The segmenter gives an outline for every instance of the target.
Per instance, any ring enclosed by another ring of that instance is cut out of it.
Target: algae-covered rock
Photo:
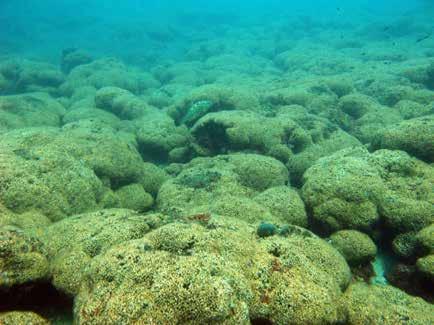
[[[185,126],[176,126],[174,121],[168,115],[158,112],[156,112],[134,122],[137,124],[137,139],[140,152],[145,161],[160,162],[165,163],[169,161],[172,162],[184,162],[189,159],[188,150],[190,139],[189,132]],[[187,148],[185,157],[182,155],[176,155],[176,150],[181,148]],[[175,157],[178,157],[178,161]]]
[[[63,122],[65,125],[73,123],[82,122],[85,120],[91,122],[95,125],[104,125],[107,127],[118,128],[122,128],[122,122],[118,117],[111,113],[104,110],[98,109],[91,105],[77,106],[79,107],[75,107],[67,111],[63,118]]]
[[[11,311],[7,312],[0,312],[0,323],[4,325],[19,325],[23,324],[30,325],[49,325],[50,323],[48,320],[37,314],[33,312],[29,311]]]
[[[2,73],[0,73],[0,94],[6,93],[7,90],[9,86],[9,84],[8,80],[4,77]]]
[[[14,213],[8,209],[6,209],[0,202],[0,227],[5,226],[13,226],[26,231],[28,230],[35,231],[43,229],[51,224],[50,219],[41,213],[36,211],[30,211],[19,214]]]
[[[209,220],[208,225],[173,223],[162,227],[148,234],[144,238],[127,242],[112,248],[92,261],[87,271],[75,305],[75,317],[78,322],[94,322],[110,324],[148,321],[197,324],[212,323],[227,323],[246,324],[256,319],[266,319],[276,324],[328,323],[338,320],[337,303],[341,295],[341,288],[346,288],[350,275],[348,267],[343,259],[333,248],[313,234],[305,235],[295,231],[287,237],[269,237],[265,239],[258,239],[252,227],[238,221],[220,217]]]
[[[293,201],[287,205],[295,204],[297,211],[283,213],[280,209],[275,209],[273,214],[266,204],[261,204],[260,200],[256,202],[254,197],[269,188],[285,185],[288,181],[288,173],[284,165],[273,158],[250,154],[220,155],[214,158],[198,158],[182,167],[182,171],[174,178],[164,183],[159,191],[157,199],[157,208],[165,213],[176,216],[187,216],[202,213],[214,213],[236,217],[251,222],[266,220],[279,223],[289,223],[292,218],[303,218],[303,210],[302,205],[293,194]]]
[[[420,255],[418,251],[419,249],[419,244],[416,236],[418,232],[411,232],[403,233],[398,235],[393,239],[392,244],[392,248],[394,253],[398,256],[405,259],[411,259],[412,257]]]
[[[291,120],[271,119],[252,112],[236,111],[222,111],[224,112],[211,113],[206,115],[197,122],[191,130],[199,145],[212,154],[225,153],[238,150],[249,150],[264,154],[269,154],[272,152],[277,152],[277,147],[282,149],[278,151],[283,161],[286,161],[292,153],[291,148],[295,150],[300,150],[309,143],[310,139],[304,130]]]
[[[303,227],[307,227],[308,222],[304,204],[299,195],[294,189],[286,186],[282,186],[278,187],[273,187],[266,190],[255,197],[254,201],[269,209],[272,214],[279,217],[279,219],[283,220],[287,223]]]
[[[0,228],[0,287],[4,288],[36,281],[47,280],[49,273],[49,265],[42,242],[35,236],[33,236],[14,226],[4,226]]]
[[[139,238],[151,230],[164,223],[167,218],[162,215],[152,215],[144,216],[130,210],[122,209],[107,209],[92,213],[84,214],[70,217],[54,224],[45,229],[41,238],[45,245],[48,257],[51,263],[52,282],[58,289],[70,295],[75,295],[79,288],[85,267],[89,264],[92,258],[104,252],[112,246],[129,240]]]
[[[330,133],[326,133],[325,137],[317,141],[316,141],[300,152],[290,157],[287,164],[289,170],[291,175],[291,183],[297,186],[301,186],[304,172],[316,162],[319,158],[325,157],[342,149],[360,146],[362,144],[356,138],[341,130],[338,129]]]
[[[103,190],[103,185],[94,172],[81,161],[63,151],[51,150],[45,146],[31,146],[30,144],[46,137],[51,138],[50,132],[37,133],[38,131],[21,131],[17,133],[9,133],[0,139],[1,143],[7,150],[2,152],[2,172],[0,176],[0,200],[4,206],[17,213],[21,213],[32,210],[36,210],[53,220],[58,220],[68,215],[78,213],[97,208],[99,200]]]
[[[362,283],[355,283],[350,286],[345,293],[342,300],[343,310],[347,324],[394,324],[412,324],[417,325],[430,324],[434,322],[434,308],[432,305],[420,298],[411,296],[398,289],[388,285],[369,285]]]
[[[49,63],[26,60],[12,58],[0,62],[0,74],[3,77],[4,87],[0,92],[10,94],[30,92],[46,92],[51,94],[55,94],[58,92],[58,88],[64,80],[64,77],[60,70],[55,66]]]
[[[381,195],[385,189],[381,178],[374,167],[370,166],[366,160],[357,157],[368,155],[368,152],[363,149],[344,150],[325,158],[321,159],[308,170],[304,176],[303,197],[308,207],[312,209],[314,220],[320,223],[325,230],[331,232],[343,229],[355,229],[368,231],[372,229],[379,220],[379,216],[374,199]]]
[[[71,70],[80,65],[87,64],[93,61],[91,55],[83,50],[72,48],[67,48],[69,49],[65,49],[62,51],[61,62],[61,68],[64,73],[68,74]]]
[[[299,184],[303,172],[318,159],[344,148],[360,145],[359,141],[325,119],[307,113],[305,109],[296,105],[292,106],[281,107],[276,117],[267,117],[254,112],[238,111],[225,111],[207,114],[203,118],[199,119],[192,129],[192,133],[203,152],[209,155],[238,151],[253,152],[271,156],[283,162],[288,162],[288,167],[293,174],[293,183]]]
[[[388,149],[401,150],[405,151],[412,155],[428,162],[434,162],[434,115],[429,115],[423,117],[407,120],[395,125],[393,125],[380,131],[371,145],[375,149],[384,148]]]
[[[269,157],[251,154],[232,154],[234,155],[222,156],[219,158],[224,161],[228,158],[229,163],[232,164],[235,172],[239,176],[238,179],[241,184],[250,188],[256,191],[263,191],[271,187],[288,184],[288,172],[284,165],[277,160]]]
[[[34,62],[25,61],[20,64],[20,72],[15,86],[18,91],[21,92],[44,91],[53,93],[57,93],[57,87],[59,87],[64,80],[64,76],[57,68],[50,64]]]
[[[147,110],[150,108],[140,99],[127,90],[115,87],[103,87],[96,92],[95,99],[95,106],[100,109],[105,110],[112,113],[117,116],[121,119],[129,119],[129,120],[138,118],[144,115]]]
[[[142,166],[140,175],[138,181],[143,186],[144,190],[154,196],[156,196],[162,184],[170,178],[168,174],[165,171],[165,170],[154,164],[148,162],[144,162]]]
[[[67,124],[61,130],[52,128],[32,129],[24,132],[20,130],[4,134],[0,139],[0,145],[5,148],[2,158],[2,163],[6,171],[0,175],[0,183],[9,185],[0,188],[0,199],[6,207],[18,213],[30,210],[38,210],[53,220],[57,220],[73,214],[94,210],[100,207],[115,207],[120,205],[110,204],[102,198],[107,196],[107,192],[118,190],[120,187],[133,184],[141,184],[155,194],[165,177],[163,172],[156,167],[152,168],[145,164],[135,146],[135,138],[133,134],[115,130],[107,126],[98,127],[93,123],[80,122]]]
[[[434,114],[434,105],[427,104],[423,104],[410,100],[401,100],[394,106],[400,113],[403,118],[407,120],[408,119],[416,118],[421,117],[426,115],[430,115]]]
[[[434,62],[429,63],[431,64],[411,68],[404,71],[404,75],[412,81],[418,83],[422,84],[428,88],[430,89],[434,89]]]
[[[135,94],[138,94],[150,88],[154,88],[159,86],[159,82],[153,78],[151,74],[129,67],[117,60],[112,58],[105,58],[96,60],[90,63],[81,65],[72,70],[67,77],[65,82],[60,86],[59,90],[63,95],[70,96],[74,93],[75,89],[86,86],[91,86],[97,89],[110,86],[117,87],[130,91]]]
[[[433,199],[434,194],[432,185],[434,181],[432,167],[399,151],[380,150],[370,155],[364,147],[341,151],[328,157],[320,159],[315,165],[308,170],[304,176],[303,197],[307,205],[312,211],[313,220],[318,223],[323,231],[330,232],[343,229],[355,229],[370,233],[380,220],[384,221],[389,230],[396,233],[402,233],[419,230],[431,223],[434,216]]]
[[[434,282],[434,254],[432,254],[418,259],[416,265],[419,272],[420,272],[431,280],[431,282]]]
[[[331,120],[335,122],[346,131],[357,138],[363,143],[370,143],[375,136],[377,132],[386,126],[391,124],[400,122],[402,118],[398,111],[386,106],[381,105],[372,97],[358,93],[352,93],[340,98],[338,103],[335,108],[326,108],[325,115]]]
[[[108,180],[111,187],[116,188],[122,185],[138,182],[142,175],[143,161],[136,147],[135,138],[133,134],[116,130],[108,127],[93,127],[95,123],[91,123],[89,126],[85,124],[73,124],[65,125],[61,133],[50,143],[50,147],[57,151],[61,150],[65,150],[74,157],[82,161],[86,166],[90,167],[99,178],[104,181]]]
[[[354,93],[342,97],[339,101],[339,109],[344,113],[348,115],[354,119],[358,119],[370,111],[376,105],[375,100],[368,96],[356,93]]]
[[[196,88],[169,109],[169,113],[178,124],[183,123],[190,127],[198,120],[207,114],[212,112],[236,110],[247,111],[256,111],[260,110],[260,103],[258,97],[250,92],[239,89],[216,85],[207,85]]]
[[[45,93],[40,92],[38,93],[31,93],[20,95],[0,96],[0,131],[27,127],[50,126],[60,127],[62,116],[65,112],[64,107],[59,102],[55,100],[49,95]]]
[[[353,266],[357,266],[364,265],[375,259],[377,252],[377,248],[375,244],[369,236],[361,232],[353,230],[342,230],[334,233],[330,236],[329,241],[333,247],[334,247],[342,254],[349,265]]]
[[[418,232],[415,237],[417,252],[416,256],[421,258],[419,258],[416,263],[416,266],[418,270],[424,277],[429,279],[434,284],[434,224],[431,224]]]
[[[417,233],[416,238],[418,242],[420,247],[422,248],[424,252],[429,253],[434,253],[434,224],[432,224],[424,228]]]
[[[120,207],[137,211],[142,212],[147,210],[151,207],[153,203],[153,199],[151,195],[145,191],[141,184],[132,184],[121,187],[115,193],[119,200]]]

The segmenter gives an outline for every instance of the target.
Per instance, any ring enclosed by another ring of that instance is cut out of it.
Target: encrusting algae
[[[0,324],[277,324],[406,324],[419,325],[434,324],[434,36],[431,22],[434,8],[429,1],[397,2],[392,9],[386,1],[342,4],[336,1],[314,2],[314,13],[305,4],[237,1],[237,13],[230,9],[236,4],[212,1],[204,8],[196,1],[162,4],[106,1],[103,6],[94,2],[49,1],[22,5],[25,9],[10,1],[0,3],[0,179]]]

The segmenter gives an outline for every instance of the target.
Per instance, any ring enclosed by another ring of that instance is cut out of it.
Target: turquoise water
[[[434,8],[432,1],[280,1],[138,1],[21,0],[0,2],[0,324],[433,324],[434,242]]]

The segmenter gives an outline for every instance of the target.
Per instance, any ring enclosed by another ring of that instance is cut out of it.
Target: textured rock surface
[[[246,223],[220,217],[209,221],[206,227],[194,224],[173,223],[153,231],[143,238],[114,247],[93,261],[85,276],[85,281],[77,298],[75,311],[78,322],[103,322],[109,324],[123,322],[152,320],[156,322],[188,322],[194,324],[214,322],[248,323],[249,319],[266,318],[280,325],[290,322],[297,324],[332,322],[338,319],[337,302],[349,280],[349,269],[342,257],[329,245],[308,231],[297,227],[286,237],[271,237],[260,241]]]

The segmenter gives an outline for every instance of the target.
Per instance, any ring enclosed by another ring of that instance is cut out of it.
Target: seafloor
[[[5,52],[0,61],[0,324],[268,324],[434,324],[433,290],[434,266],[434,39],[430,33],[433,26],[414,19],[395,19],[385,25],[377,22],[329,25],[306,18],[298,17],[266,24],[216,24],[214,28],[183,34],[183,55],[157,56],[165,47],[153,48],[148,57],[111,58],[87,49],[65,49],[58,62]],[[170,44],[181,37],[176,31],[159,27],[148,35],[156,44]],[[120,37],[136,35],[128,30]]]

